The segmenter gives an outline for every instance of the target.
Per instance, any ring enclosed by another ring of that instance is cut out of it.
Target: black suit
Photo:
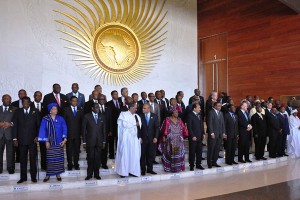
[[[252,124],[251,123],[251,121],[247,112],[245,112],[247,116],[247,119],[242,111],[243,110],[238,110],[239,133],[238,152],[238,160],[241,161],[243,160],[243,156],[244,156],[246,161],[249,161],[249,152],[251,140],[251,131],[247,131],[248,125]]]
[[[225,127],[223,114],[220,110],[218,113],[219,113],[218,115],[214,109],[211,109],[208,114],[207,119],[207,126],[209,131],[208,134],[208,144],[207,149],[208,147],[207,156],[207,161],[208,167],[210,167],[217,164],[217,160],[219,155],[219,152],[221,144],[222,138],[222,134],[225,133]],[[215,136],[214,140],[211,136],[211,135],[213,132]]]
[[[268,130],[269,136],[269,157],[274,158],[277,156],[279,156],[281,149],[282,135],[281,131],[282,129],[280,125],[280,122],[277,116],[270,113],[268,116],[267,120],[268,126],[269,132]]]
[[[16,108],[20,108],[20,101],[23,102],[21,100],[17,100],[13,102],[12,101],[11,105]]]
[[[79,167],[78,160],[79,162],[79,157],[81,140],[82,122],[84,114],[84,111],[80,108],[77,107],[77,111],[75,113],[77,114],[74,114],[74,108],[73,111],[71,106],[68,106],[65,110],[63,114],[63,118],[65,119],[67,126],[67,138],[66,149],[68,165],[68,169],[73,167],[77,168]]]
[[[19,149],[20,147],[19,146],[15,147],[14,145],[13,149],[14,147],[14,154],[15,162],[18,163],[20,162],[20,149]],[[20,102],[22,105],[22,100],[17,100],[13,102],[12,101],[11,105],[16,108],[23,108],[21,107],[20,106]]]
[[[154,102],[158,104],[160,109],[160,125],[162,125],[163,121],[164,121],[168,114],[167,105],[166,107],[166,102],[162,100],[159,100],[155,99]]]
[[[204,128],[203,120],[202,119],[201,114],[197,115],[193,112],[190,112],[187,117],[187,125],[189,136],[189,163],[191,168],[193,168],[195,164],[195,155],[196,157],[196,167],[198,167],[201,165],[202,155],[202,147],[203,135],[205,135]],[[193,141],[192,138],[195,137],[198,139],[195,141]]]
[[[99,175],[99,171],[101,159],[101,150],[103,149],[103,145],[106,141],[106,136],[105,131],[106,133],[105,122],[105,116],[99,113],[97,123],[92,112],[87,114],[86,114],[83,119],[82,131],[83,137],[83,143],[86,143],[86,147],[88,164],[87,173],[87,177],[92,177],[94,173],[94,177],[98,177]]]
[[[106,128],[105,133],[107,139],[110,132],[111,133],[112,133],[112,129],[111,116],[111,109],[107,104],[103,105],[103,110],[102,112],[101,105],[99,104],[100,109],[100,113],[105,116],[105,120],[106,124],[105,125]],[[108,143],[106,143],[104,149],[102,149],[101,156],[101,160],[102,166],[107,166],[107,161],[108,147]]]
[[[267,123],[265,115],[261,114],[262,117],[260,117],[258,113],[256,113],[251,117],[251,121],[253,128],[253,134],[255,145],[255,155],[256,159],[261,159],[264,155],[264,151],[266,143],[267,129]]]
[[[152,143],[154,138],[158,139],[159,133],[159,121],[157,115],[153,113],[150,113],[149,121],[147,126],[147,124],[145,114],[140,114],[142,126],[141,125],[141,130],[139,133],[139,138],[142,138],[141,151],[141,158],[140,162],[141,166],[141,171],[144,172],[146,171],[146,164],[147,166],[147,171],[153,171],[153,162],[155,158],[155,152],[156,144]]]
[[[30,169],[31,179],[36,181],[37,169],[36,161],[37,153],[37,143],[33,140],[37,139],[40,123],[40,114],[37,109],[31,108],[28,114],[25,114],[23,108],[20,108],[15,111],[14,118],[14,124],[13,131],[14,139],[17,139],[20,152],[20,159],[21,171],[20,178],[23,180],[27,180],[27,165],[28,153],[29,151]]]
[[[224,119],[226,130],[225,128],[226,132],[225,133],[227,137],[225,144],[226,158],[226,163],[228,164],[232,164],[234,161],[235,153],[237,145],[237,135],[239,134],[238,125],[238,120],[237,116],[233,113],[232,113],[229,112],[224,115]]]
[[[118,100],[120,107],[120,108],[123,112],[123,107],[126,107],[126,103],[125,106],[123,100],[122,102],[122,97],[119,97]],[[125,102],[125,99],[124,100]]]
[[[48,93],[50,94],[45,95],[43,100],[44,108],[43,112],[45,115],[49,113],[48,110],[47,106],[52,103],[57,103],[56,99],[53,93]],[[60,104],[58,108],[58,115],[61,115],[62,117],[62,114],[65,108],[69,105],[69,101],[66,95],[60,93]]]
[[[286,154],[285,152],[287,139],[287,135],[291,134],[290,133],[289,122],[288,116],[286,114],[282,114],[280,112],[277,116],[280,122],[280,125],[282,129],[281,137],[282,136],[280,151],[279,156],[282,156]]]
[[[92,108],[95,103],[96,102],[92,99],[93,100],[87,101],[84,105],[84,112],[85,114],[90,113],[92,112]]]
[[[204,114],[205,107],[204,103],[205,105],[204,97],[202,96],[198,96],[199,98],[199,102],[201,109],[202,120],[203,118],[204,120],[204,116],[205,112]],[[193,100],[193,99],[195,96],[196,95],[192,96],[189,98],[189,105],[192,104]]]
[[[109,136],[108,138],[108,142],[109,156],[112,160],[114,158],[115,146],[116,146],[115,143],[117,144],[118,128],[118,126],[117,121],[121,111],[119,101],[116,102],[118,102],[117,106],[114,102],[114,100],[110,100],[112,101],[107,102],[107,106],[110,108],[111,114],[111,130],[112,136]]]

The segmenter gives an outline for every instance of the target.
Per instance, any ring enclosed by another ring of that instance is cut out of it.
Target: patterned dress
[[[180,118],[178,118],[177,123],[174,123],[168,116],[163,123],[161,130],[162,136],[166,136],[166,141],[164,142],[161,141],[159,145],[159,149],[162,154],[162,161],[164,169],[167,172],[177,172],[184,171],[185,169],[185,163],[184,159],[185,157],[184,138],[188,138],[188,133],[186,128],[184,124]]]

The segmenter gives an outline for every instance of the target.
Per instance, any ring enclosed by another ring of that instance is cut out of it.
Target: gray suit
[[[13,134],[12,127],[5,129],[4,128],[0,128],[0,172],[3,171],[3,159],[4,149],[6,146],[6,153],[7,169],[8,171],[13,170],[15,170],[15,162],[13,148]],[[4,106],[0,106],[0,121],[3,122],[9,122],[9,123],[13,122],[13,119],[14,113],[16,109],[15,107],[9,106],[8,111],[4,112],[3,107]]]
[[[211,166],[216,164],[219,154],[220,147],[222,139],[222,134],[225,133],[225,127],[223,113],[219,111],[219,113],[218,115],[214,109],[211,109],[208,114],[207,118],[208,134],[208,142],[207,161],[208,167],[212,167]],[[212,139],[211,134],[214,133],[215,137],[216,138]]]
[[[149,102],[151,110],[149,111],[152,113],[156,114],[158,118],[159,124],[161,124],[161,121],[160,108],[158,104],[154,102]],[[153,106],[151,105],[154,104]]]

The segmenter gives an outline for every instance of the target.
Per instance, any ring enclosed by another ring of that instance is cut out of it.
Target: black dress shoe
[[[262,158],[254,158],[258,161]]]
[[[211,167],[213,166],[208,166],[209,169],[213,168]]]
[[[268,159],[264,157],[260,158],[263,160],[267,160]]]
[[[239,164],[237,162],[233,161],[232,164]]]
[[[134,174],[129,173],[129,176],[135,177],[139,177],[134,175],[132,175]]]
[[[194,171],[194,168],[192,167],[190,167],[190,171]]]
[[[213,164],[213,166],[217,167],[221,167],[221,166],[217,164]]]
[[[246,162],[251,163],[253,162],[250,160],[246,160]]]
[[[93,178],[96,178],[94,179],[101,180],[101,177],[99,176],[97,176]]]
[[[19,184],[20,184],[27,181],[26,179],[21,179],[16,183]]]
[[[90,180],[92,177],[87,176],[85,179],[86,180]]]
[[[282,155],[286,156],[288,156],[290,155],[284,154]]]
[[[156,161],[153,161],[153,164],[160,164]]]
[[[51,176],[46,176],[43,181],[44,182],[45,182],[49,181],[50,177]]]
[[[205,158],[201,158],[201,160],[205,160]]]
[[[226,162],[227,165],[232,165],[232,163]]]
[[[3,172],[3,170],[0,170],[0,174],[4,173]]]
[[[242,160],[238,160],[238,162],[242,163],[246,163],[246,161]]]
[[[67,169],[68,171],[72,171],[72,167],[68,167]]]
[[[125,178],[125,176],[121,176],[120,174],[120,178]]]
[[[33,183],[37,183],[37,179],[33,179],[31,180]]]
[[[143,176],[147,175],[146,174],[145,171],[142,171],[141,174]]]
[[[75,170],[80,170],[80,169],[79,165],[78,167],[74,167]]]
[[[10,174],[14,174],[15,172],[15,170],[8,170],[9,175]]]
[[[205,168],[200,165],[195,167],[197,168],[196,169],[204,170]]]
[[[224,158],[222,156],[218,156],[218,158]]]
[[[113,156],[109,156],[109,159],[115,159],[115,157]]]
[[[108,169],[108,166],[106,165],[102,165],[103,170],[104,169]]]
[[[56,176],[57,180],[58,181],[62,181],[62,178],[60,176]]]
[[[152,170],[150,171],[151,170],[147,171],[147,173],[155,175],[156,174],[158,174]]]

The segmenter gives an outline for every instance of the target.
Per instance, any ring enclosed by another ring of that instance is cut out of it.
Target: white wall
[[[71,51],[63,47],[67,45],[66,41],[61,40],[62,34],[56,31],[63,27],[53,21],[56,19],[62,19],[61,16],[53,12],[54,9],[64,10],[65,8],[52,0],[0,0],[0,96],[6,93],[10,94],[16,101],[18,89],[25,88],[31,98],[35,90],[40,90],[45,94],[52,91],[52,84],[56,82],[61,84],[62,88],[62,93],[70,92],[70,87],[73,82],[78,82],[80,87],[80,91],[86,95],[90,94],[94,86],[100,82],[93,80],[72,61],[72,57],[67,55]],[[140,93],[141,91],[152,92],[159,89],[165,89],[167,98],[174,97],[178,90],[183,90],[185,94],[184,102],[188,102],[188,97],[193,94],[193,89],[197,87],[197,0],[168,0],[165,8],[168,12],[166,20],[168,22],[167,29],[168,31],[165,49],[159,62],[149,75],[139,82],[129,86],[129,94],[136,92]],[[110,98],[110,91],[116,89],[119,91],[121,87],[117,87],[106,85],[102,85],[104,93]]]

